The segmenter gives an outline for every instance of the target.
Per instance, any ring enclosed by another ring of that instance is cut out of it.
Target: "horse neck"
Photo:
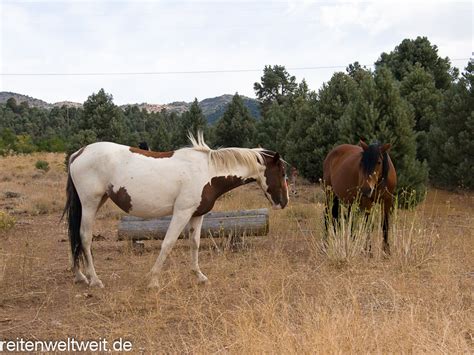
[[[240,179],[243,185],[244,184],[252,181],[256,181],[258,177],[251,169],[245,166],[239,165],[232,169],[214,168],[214,167],[210,169],[210,178],[222,178],[231,177],[235,178],[234,181],[238,181],[235,179]]]

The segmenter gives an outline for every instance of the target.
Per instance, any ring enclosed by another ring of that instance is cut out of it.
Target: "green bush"
[[[35,164],[36,169],[42,170],[46,172],[50,170],[49,163],[47,161],[41,160],[37,160]]]

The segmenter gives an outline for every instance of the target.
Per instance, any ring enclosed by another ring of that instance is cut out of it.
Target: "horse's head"
[[[383,170],[385,156],[391,146],[389,143],[385,144],[374,143],[368,146],[363,140],[360,140],[360,145],[363,149],[359,171],[359,185],[360,191],[363,197],[372,198],[377,185],[383,177],[384,168]]]
[[[258,183],[273,206],[273,208],[278,209],[283,208],[288,204],[289,198],[287,182],[285,168],[285,164],[278,153],[267,151],[263,151],[262,154],[264,162],[264,168],[257,180]]]

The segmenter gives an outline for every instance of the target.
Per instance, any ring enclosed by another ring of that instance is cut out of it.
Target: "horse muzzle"
[[[361,189],[361,194],[363,197],[370,198],[372,197],[374,190],[374,189],[369,187],[365,187]]]

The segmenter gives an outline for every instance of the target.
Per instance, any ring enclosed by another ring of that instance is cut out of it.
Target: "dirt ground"
[[[374,257],[362,255],[341,261],[330,257],[319,248],[323,232],[322,191],[315,185],[300,185],[298,196],[292,198],[288,208],[270,212],[270,232],[268,236],[244,238],[238,248],[229,247],[227,239],[203,239],[199,256],[201,269],[211,280],[206,286],[198,286],[189,269],[190,259],[187,240],[179,240],[167,262],[159,290],[147,290],[147,274],[159,253],[160,241],[146,241],[144,253],[136,253],[128,241],[117,241],[118,220],[123,214],[108,201],[99,213],[95,227],[93,248],[96,270],[106,288],[98,289],[75,283],[68,267],[68,243],[65,223],[59,221],[64,204],[66,175],[61,154],[37,154],[33,155],[0,158],[0,208],[4,218],[14,218],[14,228],[0,227],[0,339],[64,340],[70,337],[83,340],[124,339],[132,342],[134,351],[166,353],[299,353],[384,352],[474,353],[474,314],[473,309],[474,263],[474,194],[430,189],[425,201],[412,211],[400,211],[394,216],[391,237],[392,255],[384,258],[378,248],[381,237],[376,238]],[[271,207],[255,185],[236,189],[219,200],[214,210],[229,210]],[[34,168],[38,159],[48,161],[51,170],[45,172]]]

